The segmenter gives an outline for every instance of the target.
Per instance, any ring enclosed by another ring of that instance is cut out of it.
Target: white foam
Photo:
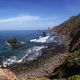
[[[40,37],[39,39],[34,39],[30,40],[30,42],[34,42],[41,43],[46,43],[46,40],[50,37],[48,36],[44,37]]]
[[[26,42],[20,41],[20,42],[23,46],[25,43]]]
[[[48,47],[46,46],[35,46],[31,48],[26,51],[26,55],[25,56],[21,58],[22,59],[17,61],[20,62],[27,60],[28,61],[29,61],[33,60],[42,55],[41,49],[46,48]]]
[[[49,36],[51,35],[45,37],[41,37],[38,39],[34,39],[30,40],[30,42],[43,43],[53,43],[62,44],[63,42],[63,41],[60,37],[55,35],[56,36]]]
[[[15,56],[13,56],[9,58],[8,59],[3,61],[3,66],[6,67],[16,63],[22,63],[24,61],[31,61],[35,59],[38,59],[36,58],[42,55],[42,53],[41,49],[46,48],[48,47],[46,46],[35,46],[31,48],[26,51],[26,55],[24,55],[21,59],[17,59],[17,57]]]
[[[9,46],[10,48],[11,46],[11,44],[6,41],[5,40],[5,44]]]
[[[3,61],[3,66],[6,67],[11,65],[12,64],[16,63],[17,61],[17,57],[15,56],[13,56],[9,58],[8,59]]]

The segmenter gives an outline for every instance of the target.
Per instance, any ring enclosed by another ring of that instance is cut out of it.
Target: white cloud
[[[53,18],[54,17],[50,18],[47,17],[43,18],[39,16],[23,15],[19,15],[19,16],[8,18],[4,19],[0,19],[0,30],[29,30],[33,29],[31,30],[35,29],[33,30],[38,29],[46,29],[51,26],[55,24],[53,24],[53,19],[55,22],[55,17]]]
[[[22,16],[18,16],[10,18],[4,19],[0,19],[0,23],[9,22],[20,22],[31,21],[35,21],[40,19],[40,17],[39,16],[35,16],[26,15]]]

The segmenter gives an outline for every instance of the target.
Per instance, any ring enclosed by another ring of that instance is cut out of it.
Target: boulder
[[[18,79],[14,73],[8,69],[4,69],[0,68],[0,80],[18,80]]]

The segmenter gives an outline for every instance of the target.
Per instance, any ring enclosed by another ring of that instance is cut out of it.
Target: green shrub
[[[74,75],[76,76],[72,76],[69,80],[80,80],[80,75]]]

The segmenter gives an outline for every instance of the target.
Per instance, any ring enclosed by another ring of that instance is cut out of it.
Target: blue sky
[[[47,29],[48,27],[52,27],[58,25],[69,18],[71,16],[76,15],[80,13],[80,0],[0,0],[0,30],[32,30],[43,29]]]

